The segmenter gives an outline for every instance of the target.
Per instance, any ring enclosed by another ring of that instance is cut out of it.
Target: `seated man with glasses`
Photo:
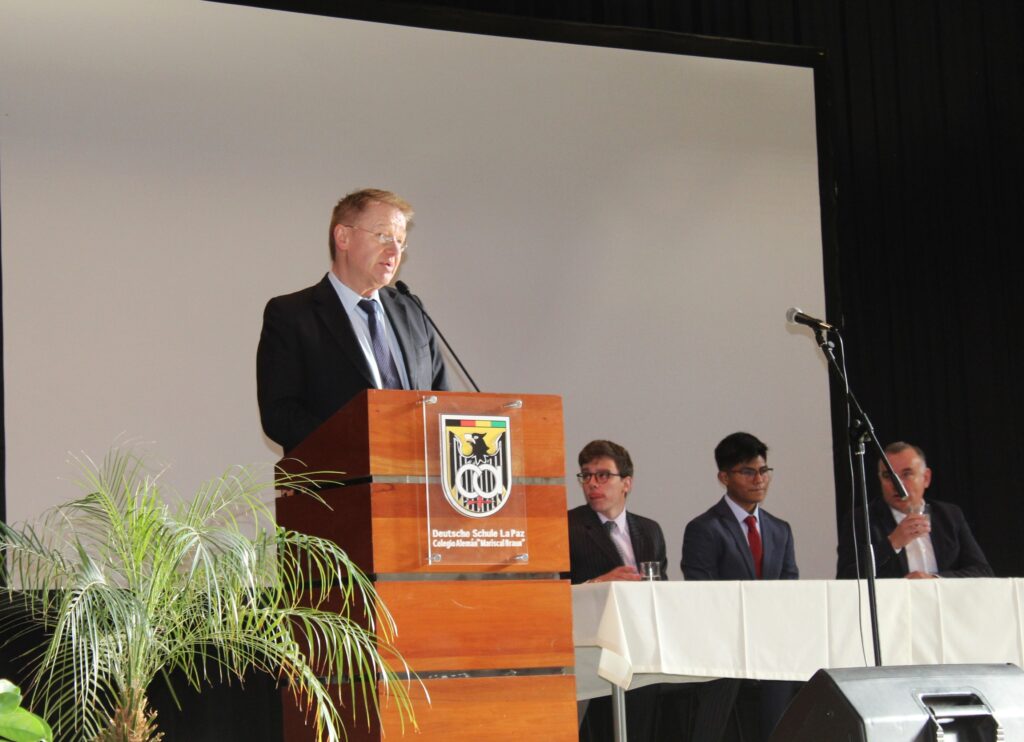
[[[667,564],[666,548],[662,530],[657,522],[626,510],[626,499],[632,488],[633,465],[628,451],[612,441],[595,440],[587,444],[578,455],[580,472],[576,475],[587,503],[569,511],[570,581],[574,583],[642,579],[637,567],[643,562],[658,562],[660,575],[664,577]]]
[[[410,205],[392,192],[367,188],[347,195],[334,207],[329,232],[331,268],[317,285],[267,302],[257,355],[257,392],[263,430],[287,452],[360,392],[368,388],[440,390],[449,389],[445,366],[434,332],[415,301],[387,285],[395,278],[407,245],[407,234],[414,213]]]
[[[686,580],[712,580],[797,579],[799,574],[795,559],[793,533],[788,523],[771,515],[760,507],[768,493],[774,470],[766,464],[767,446],[749,433],[737,432],[725,437],[714,450],[718,471],[717,479],[725,488],[725,494],[713,507],[688,523],[684,531],[681,566]]]
[[[644,562],[657,562],[659,575],[663,580],[667,566],[666,546],[661,526],[654,520],[626,511],[626,501],[633,484],[633,464],[627,449],[611,441],[595,440],[587,444],[578,455],[580,472],[576,475],[587,503],[568,511],[570,562],[569,578],[573,584],[615,581],[637,581],[642,578],[637,568]],[[631,740],[653,740],[659,686],[651,685],[626,692],[627,737]],[[613,738],[612,718],[610,699],[606,697],[591,700],[580,729],[580,739],[590,742],[602,742]]]
[[[725,437],[716,447],[714,453],[719,481],[725,488],[725,494],[714,506],[687,524],[683,538],[681,567],[686,580],[775,580],[798,579],[799,573],[795,558],[794,540],[790,524],[761,509],[772,480],[773,469],[767,465],[767,446],[750,433],[738,432]],[[697,739],[717,741],[725,734],[735,700],[740,691],[741,682],[732,678],[708,683],[703,708],[697,707]],[[743,684],[757,699],[757,721],[745,726],[756,727],[756,738],[767,740],[797,688],[794,683],[769,681]]]
[[[932,472],[926,463],[924,451],[917,446],[900,441],[885,446],[886,458],[902,482],[908,496],[905,501],[881,460],[877,466],[883,498],[871,501],[868,507],[871,526],[876,576],[882,578],[986,577],[994,574],[972,533],[960,508],[952,504],[931,500],[926,506],[924,496],[931,482]],[[863,515],[859,510],[846,518],[838,534],[838,558],[837,575],[839,579],[864,576],[864,568],[858,570],[857,551],[864,552]],[[855,538],[859,548],[854,548]]]

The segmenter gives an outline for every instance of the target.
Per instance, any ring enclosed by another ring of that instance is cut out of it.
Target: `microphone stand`
[[[449,351],[461,370],[476,392],[480,392],[480,389],[440,329],[429,314],[426,311],[419,297],[412,293],[408,286],[402,281],[397,281],[395,286],[399,293],[410,298],[415,302],[423,316],[427,319],[433,328]]]
[[[903,500],[908,497],[902,482],[896,475],[879,442],[869,418],[853,394],[842,366],[837,362],[831,341],[826,340],[820,327],[814,327],[815,339],[829,363],[843,383],[846,399],[853,411],[849,434],[849,444],[858,462],[855,473],[859,473],[856,484],[863,516],[866,552],[863,556],[862,567],[867,579],[869,610],[871,625],[875,666],[882,666],[875,581],[875,558],[871,536],[870,517],[868,507],[865,456],[866,443],[871,443],[900,492]],[[857,550],[857,539],[853,538],[854,549]]]

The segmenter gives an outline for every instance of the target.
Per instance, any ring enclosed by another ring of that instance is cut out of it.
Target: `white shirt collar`
[[[379,295],[379,291],[375,290],[367,297],[362,296],[342,282],[332,271],[327,271],[328,279],[346,310],[351,313],[356,309],[358,302],[365,298],[371,299],[378,303],[380,302]]]
[[[611,521],[615,522],[618,528],[622,533],[627,534],[629,533],[627,520],[626,509],[624,508],[616,518],[610,519],[600,513],[597,514],[602,524]]]
[[[755,518],[759,529],[760,511],[757,505],[753,512],[749,513],[737,504],[726,493],[723,498],[736,518],[740,525],[745,525],[746,518],[752,514]]]

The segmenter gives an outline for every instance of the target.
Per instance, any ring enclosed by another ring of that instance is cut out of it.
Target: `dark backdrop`
[[[1016,419],[1024,410],[1017,284],[1022,272],[1009,266],[1022,238],[1024,119],[1024,5],[1017,0],[512,0],[396,0],[387,3],[267,0],[243,3],[325,14],[416,22],[417,14],[443,8],[454,15],[477,11],[490,13],[496,32],[510,33],[530,19],[570,21],[812,47],[826,51],[826,71],[817,84],[827,106],[824,137],[831,151],[824,177],[832,181],[834,202],[825,214],[828,319],[844,330],[851,383],[883,442],[904,439],[924,447],[934,474],[931,495],[962,506],[998,576],[1024,576],[1024,551],[1018,544],[1014,523],[1024,510],[1017,456],[1024,447],[1024,435]],[[841,415],[836,414],[838,510],[849,502]]]

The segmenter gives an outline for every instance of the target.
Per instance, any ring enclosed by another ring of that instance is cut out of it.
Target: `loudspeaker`
[[[792,701],[770,738],[771,742],[978,742],[992,740],[1024,740],[1024,671],[1014,665],[937,665],[819,670]]]

